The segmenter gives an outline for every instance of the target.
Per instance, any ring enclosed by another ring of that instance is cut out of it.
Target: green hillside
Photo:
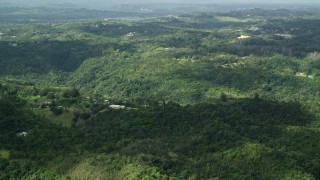
[[[319,28],[320,20],[319,13],[287,10],[268,10],[256,9],[218,13],[204,13],[176,16],[145,18],[140,17],[130,18],[98,19],[105,12],[90,10],[65,12],[65,10],[55,12],[49,9],[30,9],[32,17],[42,19],[36,22],[16,22],[12,20],[27,12],[18,8],[1,12],[0,17],[11,17],[4,22],[0,22],[0,179],[171,179],[320,179],[320,78]],[[125,17],[132,17],[129,12]]]
[[[1,138],[2,153],[9,152],[9,156],[1,156],[2,178],[34,177],[45,178],[45,177],[56,178],[63,176],[74,179],[100,178],[105,179],[134,179],[138,178],[165,179],[173,178],[180,179],[190,178],[199,179],[219,178],[226,179],[236,179],[240,177],[244,179],[264,178],[269,179],[310,179],[319,178],[319,145],[317,140],[319,136],[319,130],[311,125],[317,120],[298,103],[288,103],[264,100],[259,98],[230,101],[217,101],[213,104],[202,104],[183,107],[176,103],[170,102],[163,104],[154,103],[146,108],[142,106],[124,110],[104,109],[88,119],[80,119],[70,128],[63,128],[32,114],[29,109],[23,110],[24,102],[12,96],[5,95],[1,99],[1,129],[5,129]],[[24,137],[15,134],[24,131],[29,133]]]
[[[224,92],[234,98],[250,97],[254,92],[264,97],[279,100],[318,101],[319,93],[319,61],[318,28],[319,20],[317,15],[306,14],[304,20],[301,12],[291,15],[279,13],[270,18],[264,15],[258,14],[259,10],[252,10],[250,17],[243,17],[239,15],[238,19],[234,19],[234,13],[206,14],[167,18],[134,20],[82,21],[78,23],[68,23],[25,25],[11,25],[2,27],[1,52],[1,76],[17,79],[38,85],[53,86],[72,86],[79,87],[83,93],[102,95],[107,98],[130,99],[145,97],[160,100],[172,100],[185,104],[191,103],[208,102],[219,97],[220,92]],[[240,35],[250,35],[249,39],[239,40]]]

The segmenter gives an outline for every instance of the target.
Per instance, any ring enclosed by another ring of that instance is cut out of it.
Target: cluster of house
[[[39,100],[39,102],[37,104],[38,108],[48,108],[52,103],[52,101],[50,100]]]
[[[301,72],[297,72],[295,76],[302,77],[307,77],[311,79],[314,79],[314,76],[312,75],[308,75],[305,73]]]
[[[18,45],[19,44],[13,43],[9,43],[10,46],[17,47]]]
[[[275,34],[275,36],[280,37],[287,39],[292,39],[294,36],[288,33],[279,33]],[[247,35],[240,35],[238,38],[239,40],[248,39],[251,37]],[[252,26],[252,27],[247,30],[253,31],[257,31],[261,29],[255,26]],[[243,30],[238,30],[239,32]],[[293,30],[295,29],[291,29],[291,31]],[[295,28],[298,29],[300,28]]]
[[[146,12],[144,13],[148,12],[147,13],[153,12],[153,10],[148,8],[142,8],[141,7],[140,12]]]
[[[221,65],[221,67],[226,68],[234,68],[239,66],[243,66],[244,64],[244,62],[235,62],[237,63],[233,63],[225,64]]]
[[[127,34],[127,37],[131,37],[135,35],[137,33],[135,32],[129,32],[131,33]]]
[[[293,35],[281,33],[277,34],[275,34],[275,36],[282,37],[286,39],[290,39],[294,36]]]
[[[256,31],[260,30],[258,27],[254,26],[248,29],[248,30],[252,31]]]

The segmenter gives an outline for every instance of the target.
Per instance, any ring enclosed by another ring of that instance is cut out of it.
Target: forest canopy
[[[92,10],[61,9],[56,12],[49,8],[10,8],[0,12],[0,17],[5,17],[0,24],[0,179],[320,179],[320,146],[318,142],[320,130],[320,82],[319,11],[312,11],[251,9],[239,11],[210,12],[165,16],[158,12],[129,12],[121,16],[116,12]]]

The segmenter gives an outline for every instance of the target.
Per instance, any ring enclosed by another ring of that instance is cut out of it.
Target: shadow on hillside
[[[96,24],[88,25],[82,28],[82,30],[88,33],[105,36],[118,37],[125,36],[129,37],[140,36],[144,36],[153,37],[161,35],[166,35],[172,33],[176,32],[175,31],[169,28],[165,27],[158,23],[139,23],[133,26],[131,26],[124,24],[110,24],[98,23]]]
[[[303,170],[319,178],[319,163],[320,157],[318,151],[320,148],[317,139],[320,133],[308,129],[304,126],[315,119],[313,116],[303,109],[299,103],[289,103],[270,101],[258,99],[254,100],[244,99],[231,104],[223,105],[224,104],[213,105],[205,104],[186,107],[181,110],[176,111],[171,109],[163,110],[162,114],[168,114],[163,118],[156,120],[167,124],[160,130],[167,135],[137,140],[130,143],[121,150],[122,153],[133,156],[152,166],[155,166],[170,172],[174,169],[183,169],[188,168],[191,162],[187,159],[200,159],[205,162],[198,161],[197,163],[209,165],[206,162],[206,157],[213,153],[228,152],[236,148],[240,148],[248,143],[258,144],[272,149],[274,155],[269,155],[260,154],[252,149],[252,153],[258,153],[256,156],[268,159],[268,155],[273,159],[270,163],[274,163],[277,166],[288,166],[287,168],[303,167]],[[229,163],[225,162],[221,164],[215,164],[216,167],[228,167]],[[266,162],[259,162],[259,159],[252,159],[250,164],[268,163]],[[290,164],[282,164],[284,159],[290,161]],[[239,166],[234,169],[235,173],[241,165],[241,162],[237,162]],[[233,158],[241,158],[239,154],[235,153]],[[213,172],[206,172],[203,167],[202,171],[207,175]],[[154,125],[155,128],[161,127],[160,123]],[[241,173],[250,173],[245,170]],[[284,157],[278,157],[281,153]]]
[[[320,86],[314,83],[311,83],[306,77],[305,79],[299,78],[293,75],[284,75],[273,73],[272,71],[264,70],[261,68],[241,67],[229,68],[221,68],[207,66],[205,70],[195,69],[182,67],[174,70],[173,76],[180,79],[186,80],[190,82],[203,81],[207,82],[210,86],[214,87],[218,87],[234,89],[245,94],[249,92],[256,91],[262,91],[266,94],[270,94],[274,93],[279,95],[281,91],[284,98],[290,97],[295,98],[299,98],[305,100],[315,100],[312,98],[317,97],[317,93]],[[289,92],[292,94],[286,93],[284,92]],[[293,94],[296,97],[292,97]],[[298,95],[299,93],[300,97]]]
[[[43,74],[47,73],[52,70],[58,70],[67,72],[71,72],[77,69],[81,64],[84,60],[101,55],[102,47],[91,45],[81,41],[45,41],[22,43],[13,43],[1,41],[0,44],[0,71],[2,75],[24,75],[28,73],[32,73]]]
[[[304,170],[314,174],[315,165],[303,166],[308,159],[308,155],[320,159],[313,153],[320,148],[315,143],[319,133],[309,133],[309,130],[299,132],[305,133],[302,137],[309,137],[311,144],[305,155],[295,156],[303,149],[305,143],[296,138],[289,129],[295,128],[302,129],[309,123],[314,120],[313,116],[303,109],[299,103],[291,102],[279,102],[260,99],[242,99],[231,103],[201,104],[182,107],[175,103],[168,103],[165,108],[159,107],[155,107],[145,110],[119,111],[112,110],[103,112],[103,113],[87,122],[83,130],[86,137],[87,144],[86,148],[91,151],[113,152],[136,158],[140,161],[152,166],[160,168],[168,172],[173,172],[179,169],[190,167],[190,159],[203,159],[211,154],[227,151],[244,145],[248,143],[260,144],[276,151],[282,151],[285,146],[290,148],[283,150],[290,155],[285,156],[305,168]],[[294,158],[300,158],[299,162]]]
[[[304,171],[318,177],[320,157],[318,152],[320,148],[317,140],[320,133],[306,128],[307,124],[314,120],[314,116],[310,114],[297,102],[277,102],[257,98],[236,100],[231,103],[201,104],[184,106],[171,102],[164,104],[153,103],[146,108],[142,107],[133,110],[118,110],[108,109],[85,121],[69,132],[57,126],[49,124],[42,124],[33,130],[26,140],[13,136],[11,141],[7,140],[11,147],[16,150],[15,157],[37,158],[39,162],[52,162],[56,171],[63,173],[79,168],[79,163],[86,158],[85,154],[119,154],[119,157],[130,157],[146,165],[157,168],[169,175],[186,172],[185,176],[191,176],[193,171],[197,171],[197,176],[201,179],[208,179],[213,171],[223,178],[224,173],[249,174],[261,177],[263,173],[270,172],[273,167],[290,168],[298,167]],[[246,168],[242,168],[243,162],[250,165],[250,172]],[[90,163],[90,167],[98,167],[100,163]],[[32,154],[36,148],[38,154]],[[111,163],[115,163],[119,161],[115,159]],[[219,168],[228,170],[221,172]]]

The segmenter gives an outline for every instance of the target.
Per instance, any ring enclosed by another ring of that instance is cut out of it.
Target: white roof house
[[[293,35],[289,34],[283,34],[279,33],[281,34],[275,34],[276,36],[285,38],[286,39],[292,39],[293,37]]]
[[[126,107],[123,105],[110,105],[109,108],[116,109],[124,109]]]
[[[20,132],[22,133],[17,133],[16,135],[21,137],[25,137],[29,134],[26,132]]]
[[[303,77],[307,77],[307,75],[303,72],[297,72],[295,76]]]
[[[251,36],[240,35],[242,36],[238,37],[238,39],[249,39],[250,37]]]

